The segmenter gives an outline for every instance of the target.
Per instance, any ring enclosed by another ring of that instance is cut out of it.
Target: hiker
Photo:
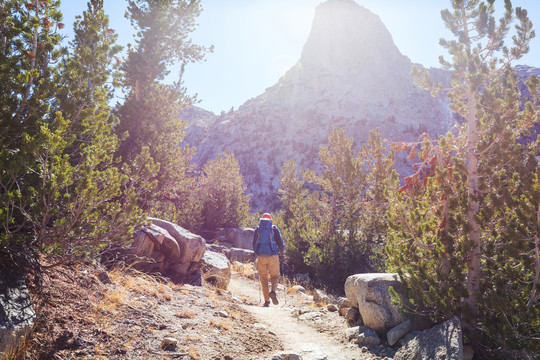
[[[265,302],[263,307],[268,307],[272,298],[273,305],[278,305],[278,301],[276,293],[280,272],[280,265],[278,253],[283,254],[284,249],[284,245],[279,228],[272,224],[272,216],[268,213],[264,213],[260,220],[259,225],[255,230],[253,238],[253,247],[254,251],[257,256],[257,267],[264,297]],[[269,291],[269,279],[271,283],[271,291]]]

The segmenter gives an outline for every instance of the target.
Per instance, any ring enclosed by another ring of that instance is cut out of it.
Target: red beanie
[[[264,213],[262,216],[263,219],[266,219],[264,218],[272,220],[272,218],[270,214],[268,213]]]

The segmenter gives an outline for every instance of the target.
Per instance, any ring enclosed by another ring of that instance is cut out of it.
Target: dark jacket
[[[279,252],[283,252],[284,250],[284,242],[281,236],[281,235],[280,231],[278,227],[274,225],[272,225],[273,235],[273,239],[278,248],[275,250],[279,250]],[[256,243],[258,242],[259,238],[259,225],[255,230],[253,238],[252,245],[255,252],[256,250]],[[273,250],[272,249],[272,254],[268,254],[270,255],[274,255],[278,253],[277,251]]]

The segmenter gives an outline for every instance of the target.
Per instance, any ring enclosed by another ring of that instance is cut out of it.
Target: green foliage
[[[538,338],[540,334],[539,299],[536,290],[540,281],[540,263],[538,255],[538,195],[536,191],[538,143],[523,144],[524,136],[530,135],[530,128],[539,118],[538,79],[531,78],[527,83],[532,98],[522,107],[516,75],[508,64],[527,52],[529,40],[535,36],[526,12],[518,7],[514,14],[518,20],[512,48],[504,47],[504,41],[514,17],[511,3],[507,0],[505,15],[497,23],[493,16],[493,2],[452,1],[453,11],[445,10],[442,15],[447,27],[456,35],[456,40],[441,40],[441,45],[448,50],[453,60],[448,62],[441,58],[441,65],[453,72],[452,87],[448,92],[452,110],[468,119],[457,136],[449,134],[434,142],[426,136],[423,141],[416,174],[405,179],[406,184],[391,196],[389,216],[391,227],[386,248],[389,270],[397,271],[408,288],[412,311],[426,313],[436,320],[444,320],[456,315],[462,318],[468,338],[496,351],[493,356],[507,358],[538,356]],[[420,86],[431,85],[426,70],[415,69],[414,73]],[[420,144],[409,144],[401,148],[417,150]]]
[[[385,210],[388,187],[397,180],[397,175],[393,170],[393,153],[386,154],[378,130],[371,131],[368,143],[355,155],[352,140],[340,129],[335,129],[330,133],[328,148],[321,147],[320,156],[323,167],[322,176],[316,175],[314,171],[307,169],[302,172],[302,180],[298,179],[297,166],[293,161],[286,162],[282,172],[280,196],[283,206],[281,214],[284,223],[283,232],[286,239],[287,254],[289,265],[297,271],[309,271],[319,279],[331,286],[340,287],[348,275],[359,272],[371,271],[380,261],[369,257],[376,254],[383,241],[386,229]],[[304,182],[315,184],[319,190],[308,195]]]
[[[92,0],[82,17],[78,17],[74,27],[75,36],[70,48],[59,51],[54,48],[50,36],[42,35],[51,31],[52,26],[60,26],[61,15],[57,10],[58,3],[50,1],[25,4],[25,8],[34,11],[39,8],[37,15],[42,16],[33,31],[21,37],[34,40],[31,49],[36,49],[36,57],[40,59],[39,50],[48,49],[48,56],[63,55],[56,67],[52,68],[48,62],[30,61],[30,67],[40,68],[39,76],[29,82],[30,93],[8,101],[19,103],[5,114],[6,127],[14,126],[14,132],[20,131],[20,135],[10,140],[3,139],[0,151],[1,175],[0,208],[2,234],[3,260],[27,261],[38,249],[53,255],[67,255],[86,256],[93,254],[106,244],[128,240],[135,227],[144,223],[146,216],[137,205],[138,196],[153,189],[156,183],[150,180],[151,173],[160,169],[149,159],[144,159],[145,149],[135,163],[139,168],[125,166],[120,170],[114,157],[120,141],[113,131],[118,122],[111,114],[107,103],[110,98],[110,90],[106,85],[113,58],[119,49],[114,43],[116,37],[108,28],[108,19],[104,14],[101,0]],[[21,21],[22,28],[34,21],[25,14],[16,14],[24,9],[11,1],[2,11],[12,11],[14,17]],[[1,76],[10,77],[24,64],[12,63],[15,69],[11,73],[4,67]],[[11,53],[4,48],[4,56]],[[8,40],[20,43],[16,38]]]
[[[127,58],[121,68],[122,72],[121,82],[127,95],[126,99],[117,111],[120,121],[115,132],[120,136],[126,136],[121,145],[118,153],[125,163],[131,163],[144,146],[149,148],[152,157],[160,166],[159,171],[155,176],[158,181],[157,191],[140,198],[140,205],[156,213],[168,213],[168,217],[178,218],[182,221],[187,221],[190,216],[177,216],[173,213],[184,204],[193,203],[188,197],[180,198],[185,193],[182,189],[191,189],[190,178],[193,167],[189,162],[194,153],[193,149],[180,147],[186,125],[178,116],[180,109],[193,103],[194,99],[188,95],[182,84],[183,67],[190,62],[200,61],[208,50],[192,43],[188,36],[195,28],[195,19],[200,13],[200,1],[144,0],[130,1],[126,15],[130,20],[136,31],[136,43],[134,47],[129,47]],[[169,75],[169,70],[173,65],[179,67],[178,81],[172,84],[164,83],[164,79]]]
[[[202,226],[204,230],[214,230],[220,228],[224,228],[237,227],[245,225],[249,214],[249,197],[240,171],[240,167],[233,153],[219,154],[218,159],[208,161],[203,170],[203,174],[200,180],[199,200],[202,205]]]

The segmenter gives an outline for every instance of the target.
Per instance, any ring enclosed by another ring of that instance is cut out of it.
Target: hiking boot
[[[278,301],[276,293],[273,291],[272,290],[269,294],[270,298],[271,298],[274,305],[278,305],[279,303],[279,301]]]
[[[265,301],[263,307],[269,307],[270,303],[269,301]]]

